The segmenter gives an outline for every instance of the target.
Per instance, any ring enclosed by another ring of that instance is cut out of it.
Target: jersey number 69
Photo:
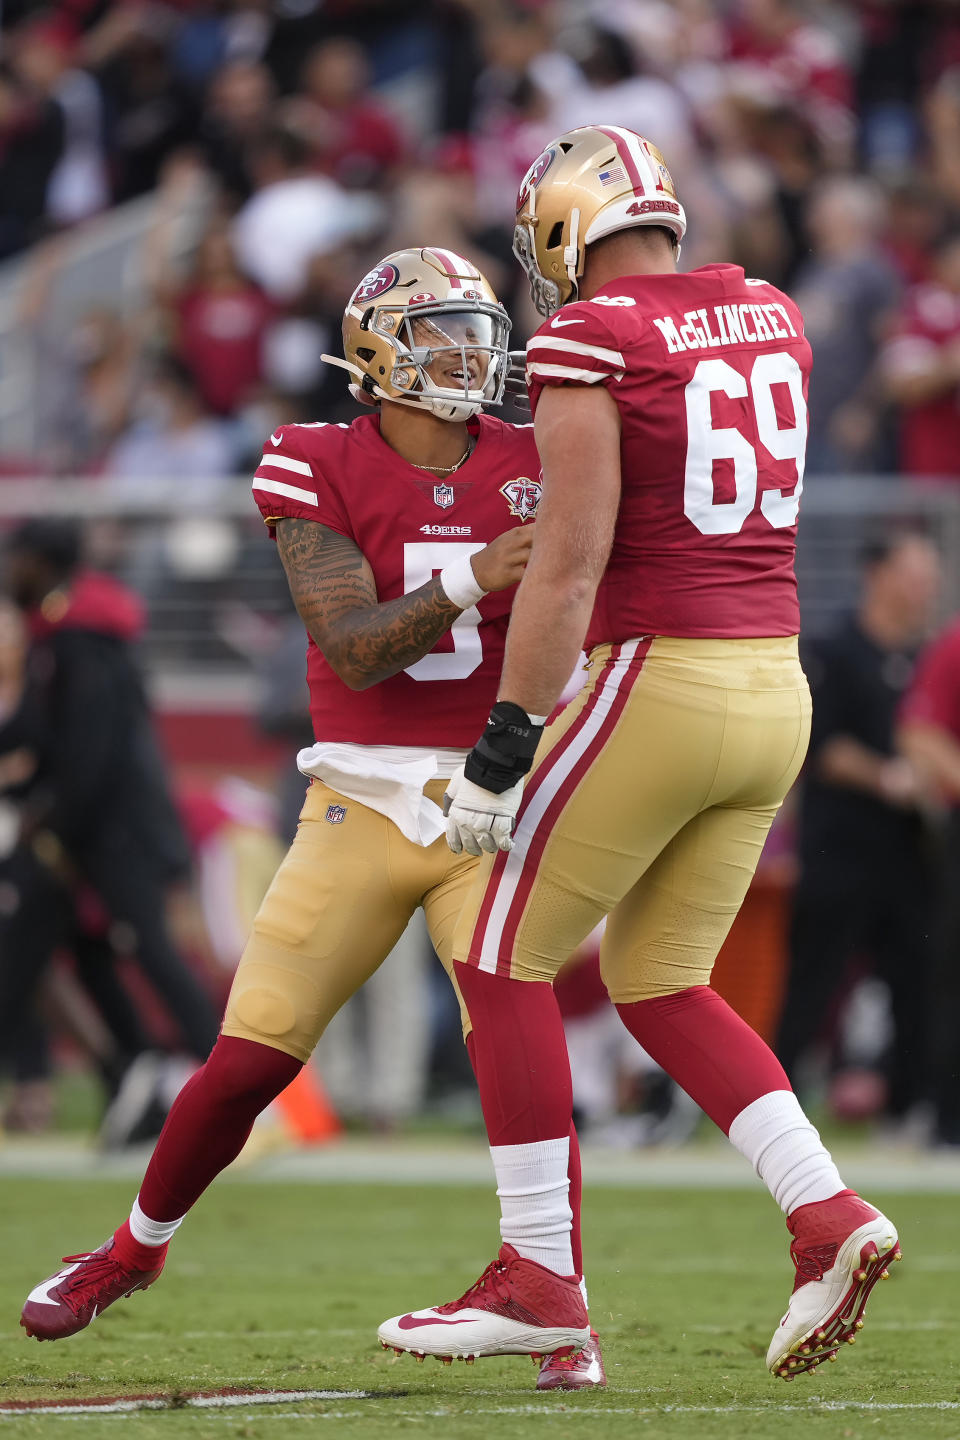
[[[752,398],[758,440],[774,460],[796,462],[796,480],[788,494],[777,488],[764,488],[759,505],[761,515],[774,528],[785,528],[796,522],[802,487],[807,431],[807,417],[801,368],[794,357],[785,351],[760,353],[755,359],[748,379],[722,359],[701,360],[685,390],[688,441],[684,486],[684,513],[703,535],[737,534],[756,507],[758,491],[758,456],[754,445],[736,428],[715,428],[712,421],[711,394],[718,391],[731,399]],[[736,494],[732,501],[715,501],[713,463],[724,458],[733,461]],[[776,384],[787,385],[794,412],[794,425],[784,429],[778,427],[772,388]]]

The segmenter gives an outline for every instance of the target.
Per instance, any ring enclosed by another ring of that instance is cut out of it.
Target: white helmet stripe
[[[445,268],[449,277],[464,277],[475,278],[479,275],[475,267],[463,257],[449,250],[436,247],[429,247],[428,253],[436,257]]]

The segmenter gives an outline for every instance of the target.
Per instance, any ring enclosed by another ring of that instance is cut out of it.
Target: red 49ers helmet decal
[[[357,303],[366,303],[375,299],[396,284],[399,279],[399,273],[396,266],[391,263],[384,263],[372,270],[363,278],[354,294],[353,301]]]
[[[556,153],[552,147],[542,153],[533,163],[525,176],[518,193],[516,207],[518,215],[524,211],[530,195],[545,174]]]

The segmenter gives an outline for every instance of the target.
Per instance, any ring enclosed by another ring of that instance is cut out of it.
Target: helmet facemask
[[[509,363],[507,349],[511,324],[503,308],[487,302],[449,301],[417,305],[414,309],[400,306],[376,307],[366,327],[389,340],[397,355],[389,379],[393,393],[385,396],[396,403],[415,404],[446,420],[466,420],[485,407],[501,404]]]
[[[532,301],[539,314],[548,318],[560,308],[562,303],[560,289],[556,282],[543,276],[538,265],[533,230],[533,226],[537,223],[535,219],[525,223],[519,220],[515,228],[512,250],[515,257],[523,268],[528,281]]]

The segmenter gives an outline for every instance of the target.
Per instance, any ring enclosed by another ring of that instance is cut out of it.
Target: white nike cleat
[[[420,1361],[430,1354],[447,1363],[495,1355],[526,1354],[538,1360],[547,1354],[579,1352],[590,1340],[589,1323],[577,1276],[563,1277],[530,1260],[520,1257],[510,1245],[504,1244],[497,1258],[459,1300],[392,1318],[380,1326],[377,1334],[384,1348],[411,1353]]]
[[[598,1333],[591,1328],[589,1340],[579,1353],[574,1352],[568,1355],[548,1354],[543,1359],[536,1384],[537,1391],[570,1390],[606,1387],[607,1381]]]
[[[836,1360],[841,1343],[853,1344],[863,1324],[863,1314],[872,1288],[879,1279],[888,1278],[890,1262],[901,1258],[897,1232],[892,1222],[848,1189],[826,1201],[802,1206],[786,1220],[794,1238],[790,1252],[798,1273],[790,1303],[768,1348],[766,1365],[773,1374],[790,1381],[794,1375],[815,1369],[823,1360]]]

